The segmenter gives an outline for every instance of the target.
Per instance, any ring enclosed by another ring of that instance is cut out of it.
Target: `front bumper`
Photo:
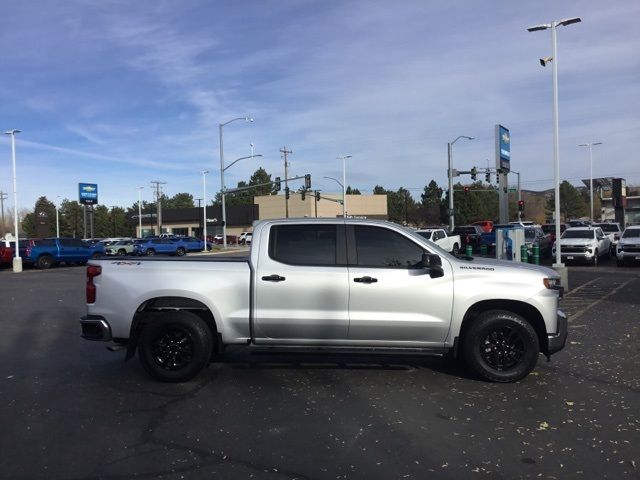
[[[560,310],[557,310],[557,332],[552,334],[548,334],[548,355],[551,355],[563,349],[565,345],[568,334],[568,323],[566,314]]]
[[[111,329],[108,323],[104,317],[96,315],[86,315],[81,317],[80,322],[82,330],[81,337],[88,340],[97,341],[112,341],[112,336]]]

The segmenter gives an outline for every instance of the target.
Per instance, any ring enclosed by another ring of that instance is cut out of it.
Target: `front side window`
[[[422,255],[424,251],[420,246],[396,232],[385,228],[369,226],[355,226],[355,233],[357,260],[357,265],[365,267],[400,268],[406,269],[413,268],[420,268],[422,264]]]
[[[336,225],[311,224],[303,225],[274,225],[270,231],[269,255],[273,260],[292,265],[302,265],[333,266],[337,264],[337,241],[336,237],[337,229]],[[247,234],[247,240],[251,240],[251,234]]]

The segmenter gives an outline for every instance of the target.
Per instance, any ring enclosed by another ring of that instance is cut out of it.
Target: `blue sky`
[[[416,198],[431,179],[446,185],[447,142],[461,135],[475,136],[474,142],[460,141],[454,147],[454,167],[463,170],[495,164],[494,125],[499,122],[512,130],[512,169],[521,172],[523,188],[541,190],[553,186],[551,67],[541,68],[537,59],[551,54],[550,31],[527,33],[528,26],[574,16],[582,16],[582,23],[558,29],[561,176],[577,184],[589,175],[588,151],[577,144],[600,141],[605,144],[594,148],[594,176],[623,176],[632,184],[640,184],[640,28],[640,2],[629,0],[614,2],[588,1],[486,2],[281,0],[277,1],[115,1],[69,0],[16,2],[4,6],[0,24],[0,44],[4,45],[0,67],[0,129],[21,128],[17,137],[18,205],[30,209],[39,195],[77,199],[77,182],[98,183],[101,204],[129,206],[138,200],[138,186],[144,186],[143,199],[152,200],[150,181],[166,181],[165,194],[185,192],[201,197],[203,168],[211,171],[207,178],[209,198],[219,189],[218,124],[240,116],[252,115],[254,123],[234,122],[223,129],[226,162],[250,154],[250,143],[263,158],[239,162],[226,172],[228,188],[249,177],[259,165],[275,176],[284,176],[280,147],[292,149],[290,175],[312,174],[313,188],[336,192],[338,185],[322,176],[342,177],[342,163],[335,157],[348,154],[347,183],[369,194],[377,183],[388,189],[409,188]],[[0,190],[12,193],[10,139],[3,134],[0,147]]]

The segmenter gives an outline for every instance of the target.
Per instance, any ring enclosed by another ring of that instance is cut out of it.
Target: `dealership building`
[[[238,235],[244,231],[251,231],[253,223],[259,220],[281,218],[335,218],[343,216],[342,195],[306,193],[304,200],[299,192],[292,192],[288,200],[282,195],[255,196],[253,205],[226,205],[227,235]],[[202,236],[204,223],[203,208],[161,209],[162,233],[191,236]],[[387,220],[387,195],[346,195],[346,215],[349,217]],[[136,235],[140,237],[159,234],[157,212],[142,214],[142,232],[139,227],[138,215],[132,215],[132,222],[136,222]],[[222,217],[221,206],[207,206],[207,236],[222,234]]]

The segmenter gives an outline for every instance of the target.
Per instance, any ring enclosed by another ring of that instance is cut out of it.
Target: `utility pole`
[[[161,227],[162,228],[161,204],[161,185],[168,183],[163,181],[151,181],[152,186],[155,186],[156,191],[155,196],[156,196],[157,218],[157,222],[158,236],[162,233]]]
[[[288,190],[288,180],[287,182],[288,174],[288,166],[287,155],[292,153],[292,151],[286,149],[286,146],[279,150],[283,155],[284,161],[284,168],[285,188],[285,192],[289,191]],[[285,194],[285,218],[288,218],[289,216],[288,200]]]
[[[1,236],[4,237],[6,232],[5,231],[5,226],[4,205],[4,200],[8,198],[8,194],[2,191],[0,191],[0,199],[1,221]]]

